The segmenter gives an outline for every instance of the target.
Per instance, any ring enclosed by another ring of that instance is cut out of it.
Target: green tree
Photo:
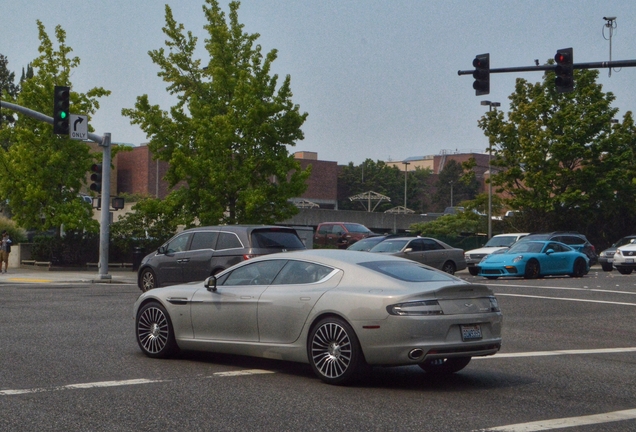
[[[255,223],[270,223],[286,219],[298,211],[289,199],[303,194],[310,171],[300,169],[300,165],[288,152],[287,147],[304,138],[301,128],[308,114],[299,112],[299,106],[292,103],[289,74],[278,86],[278,75],[270,75],[271,65],[277,57],[276,49],[264,55],[260,45],[254,45],[259,35],[244,33],[238,18],[239,2],[231,2],[228,22],[216,0],[206,0],[203,10],[207,21],[205,47],[210,58],[203,68],[200,60],[194,58],[197,40],[190,31],[184,34],[184,26],[175,21],[170,7],[166,5],[166,23],[163,30],[167,37],[166,47],[148,52],[152,61],[161,68],[159,74],[168,85],[167,90],[177,98],[177,103],[169,111],[162,111],[158,105],[151,105],[147,95],[138,97],[134,109],[124,109],[122,113],[131,118],[131,123],[140,125],[150,139],[149,146],[156,157],[171,164],[165,178],[173,189],[165,203],[164,214],[173,214],[182,224]]]
[[[77,197],[93,159],[86,143],[71,140],[66,137],[53,135],[52,126],[24,115],[15,115],[16,120],[11,126],[0,129],[0,142],[10,143],[5,147],[0,148],[0,197],[7,199],[14,218],[21,226],[41,230],[64,227],[68,230],[97,230],[97,222],[93,220],[91,207]],[[72,49],[65,44],[66,33],[59,25],[54,32],[59,46],[56,51],[42,23],[38,21],[40,45],[40,56],[33,61],[34,76],[25,80],[14,103],[44,114],[52,114],[54,85],[71,85],[70,79],[72,72],[80,63],[79,57],[69,57]],[[99,106],[97,98],[110,93],[102,88],[94,88],[85,93],[71,92],[71,112],[88,114],[89,118]]]
[[[492,165],[500,169],[493,176],[493,184],[511,209],[520,210],[525,230],[532,231],[559,230],[579,230],[599,245],[604,245],[625,234],[631,234],[636,223],[636,194],[634,154],[636,147],[636,131],[631,112],[626,113],[621,123],[613,125],[612,121],[618,110],[610,105],[615,99],[612,93],[605,93],[596,81],[599,72],[595,70],[576,70],[574,92],[561,94],[555,91],[553,72],[545,73],[543,82],[532,84],[523,79],[517,79],[515,91],[510,97],[511,103],[507,121],[501,111],[488,112],[478,123],[490,140],[494,150]]]
[[[338,178],[338,190],[339,208],[343,210],[363,210],[363,206],[358,202],[351,202],[348,197],[364,192],[373,191],[389,197],[391,202],[381,203],[375,211],[384,211],[394,207],[404,205],[404,193],[405,173],[396,167],[389,166],[384,162],[379,160],[375,162],[367,158],[362,164],[356,166],[351,162],[340,170]],[[407,187],[407,207],[420,213],[426,206],[425,201],[426,195],[421,192],[426,186],[431,173],[431,169],[417,169],[409,172],[406,179]]]
[[[15,73],[8,70],[8,58],[0,53],[0,100],[11,101],[16,99],[18,92],[18,87],[15,83]],[[3,124],[14,122],[14,115],[7,109],[0,111],[0,129]]]
[[[437,182],[435,183],[436,191],[431,202],[438,211],[442,211],[449,206],[457,206],[461,201],[471,200],[475,198],[479,189],[479,185],[472,169],[474,165],[474,160],[465,166],[454,160],[449,160],[439,174]]]

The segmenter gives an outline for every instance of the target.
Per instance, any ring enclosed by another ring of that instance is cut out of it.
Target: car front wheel
[[[328,317],[321,320],[315,325],[310,333],[307,345],[308,356],[310,364],[315,374],[323,381],[329,384],[346,384],[353,380],[365,364],[358,340],[352,328],[342,319],[335,317]]]
[[[176,353],[178,349],[175,339],[173,327],[169,315],[163,306],[157,302],[149,302],[141,307],[137,314],[136,321],[136,336],[138,344],[142,351],[148,356],[154,358],[167,358]]]
[[[632,268],[621,267],[617,267],[617,269],[620,274],[627,275],[631,274],[633,270]]]
[[[142,273],[140,280],[140,289],[145,292],[158,287],[157,280],[155,275],[153,271],[149,269],[145,269]]]
[[[459,371],[466,367],[471,360],[471,357],[456,357],[454,358],[431,359],[419,364],[420,368],[428,373],[440,375],[448,375]]]
[[[477,276],[479,272],[479,268],[475,266],[473,267],[469,267],[469,273],[473,276]]]

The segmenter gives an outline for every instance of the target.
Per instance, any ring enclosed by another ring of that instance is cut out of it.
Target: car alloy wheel
[[[157,287],[156,277],[153,271],[149,269],[143,271],[141,278],[141,290],[144,292],[148,291]]]
[[[318,377],[329,384],[344,384],[350,381],[358,371],[362,356],[357,338],[352,328],[344,321],[335,317],[330,317],[322,320],[311,331],[308,343],[308,356],[312,368]]]
[[[137,341],[142,351],[150,357],[157,358],[166,358],[173,354],[177,349],[172,325],[169,317],[165,309],[158,302],[150,302],[143,306],[137,314],[136,325],[136,331]]]
[[[449,274],[454,275],[455,271],[456,271],[456,267],[454,263],[450,261],[446,261],[448,262],[445,262],[441,270]]]

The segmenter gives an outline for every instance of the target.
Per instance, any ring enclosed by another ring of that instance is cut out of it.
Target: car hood
[[[467,254],[491,254],[498,251],[508,249],[508,247],[502,247],[496,246],[498,247],[484,247],[476,249],[475,249],[465,252]]]
[[[482,263],[495,264],[509,263],[516,257],[521,255],[525,256],[530,254],[510,254],[504,253],[502,254],[492,254],[488,255]]]

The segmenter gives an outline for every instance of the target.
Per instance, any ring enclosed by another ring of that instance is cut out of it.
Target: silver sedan
[[[342,384],[352,381],[375,365],[387,366],[418,365],[428,373],[447,374],[462,370],[474,356],[494,355],[501,347],[502,315],[492,291],[485,285],[469,283],[453,276],[409,260],[365,252],[338,250],[309,250],[298,252],[272,254],[243,262],[201,282],[155,289],[142,294],[134,305],[135,331],[138,344],[146,355],[156,358],[170,357],[181,349],[234,354],[308,363],[319,378],[330,384]]]

